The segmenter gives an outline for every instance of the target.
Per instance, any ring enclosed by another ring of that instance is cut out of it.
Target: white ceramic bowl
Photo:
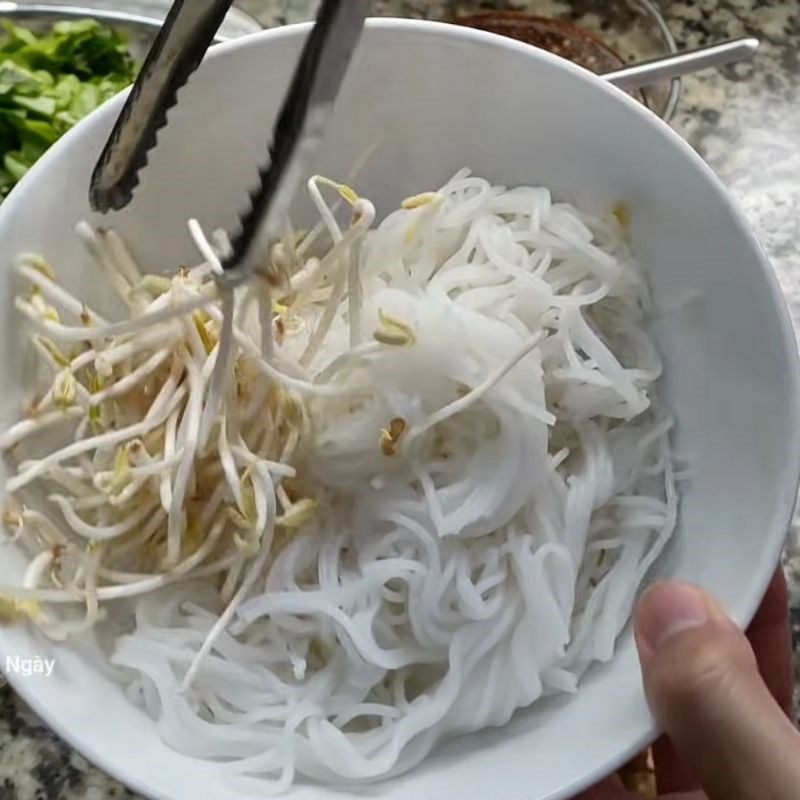
[[[545,184],[572,198],[627,202],[633,210],[632,238],[637,255],[646,268],[661,317],[653,327],[666,363],[664,398],[678,419],[677,452],[690,464],[691,480],[685,484],[678,538],[658,566],[658,574],[697,581],[715,593],[740,624],[749,621],[775,567],[793,506],[800,468],[798,367],[791,325],[770,266],[719,182],[682,140],[630,98],[576,67],[507,39],[438,24],[387,20],[371,24],[317,167],[326,174],[345,178],[368,147],[378,146],[356,184],[385,214],[407,195],[436,187],[463,165],[497,182]],[[184,225],[194,215],[206,226],[232,225],[263,157],[271,125],[307,27],[278,29],[217,48],[183,95],[130,207],[113,219],[149,269],[171,268],[195,255]],[[652,736],[632,641],[625,636],[612,663],[592,670],[576,696],[549,701],[517,715],[509,726],[451,742],[410,774],[365,793],[393,800],[536,800],[568,796],[617,767]],[[9,676],[15,687],[52,728],[96,764],[151,799],[180,800],[190,797],[241,799],[222,785],[217,766],[180,757],[161,743],[151,722],[96,671],[71,652],[56,650],[57,668],[49,680]],[[12,260],[22,250],[37,249],[91,296],[93,284],[72,229],[88,213],[87,194],[90,172],[122,101],[120,97],[73,130],[41,160],[0,209],[5,334],[2,338],[0,424],[17,415],[15,318],[10,309]],[[0,655],[46,656],[49,652],[24,629],[0,631]],[[9,550],[0,563],[0,584],[18,579],[21,564]],[[307,785],[292,792],[291,800],[320,800],[343,795]]]

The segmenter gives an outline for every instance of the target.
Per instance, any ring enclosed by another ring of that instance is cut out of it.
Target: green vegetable
[[[4,36],[0,42],[0,202],[49,147],[81,119],[134,81],[138,67],[131,56],[125,38],[119,33],[91,19],[56,23],[45,35],[37,35],[29,29],[3,22]]]

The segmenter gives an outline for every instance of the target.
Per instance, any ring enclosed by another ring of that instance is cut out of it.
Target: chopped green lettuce
[[[91,19],[77,21],[57,22],[46,34],[38,35],[26,28],[5,22],[0,33],[0,202],[49,147],[81,119],[134,81],[138,69],[122,34]]]

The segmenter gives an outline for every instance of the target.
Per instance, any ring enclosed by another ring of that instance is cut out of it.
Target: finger
[[[646,593],[636,612],[635,628],[647,696],[654,714],[685,763],[696,774],[711,800],[770,797],[779,800],[796,800],[800,776],[800,737],[770,693],[760,675],[754,653],[746,638],[710,597],[696,587],[676,583],[657,585]]]
[[[747,634],[753,648],[761,674],[770,692],[787,715],[792,713],[794,682],[791,633],[788,610],[788,593],[784,571],[778,568]],[[659,795],[697,790],[701,787],[694,773],[679,757],[669,739],[662,737],[652,746]]]
[[[770,692],[787,715],[791,717],[793,709],[794,675],[792,636],[789,615],[789,601],[786,580],[783,570],[779,569],[774,576],[761,606],[748,630],[747,635],[755,654],[762,677]]]

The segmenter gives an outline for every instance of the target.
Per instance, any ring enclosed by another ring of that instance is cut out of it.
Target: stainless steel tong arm
[[[167,17],[143,65],[93,174],[90,189],[90,201],[94,210],[104,213],[125,207],[130,201],[141,170],[146,166],[149,152],[156,144],[158,131],[167,124],[167,111],[177,103],[177,93],[199,65],[213,41],[231,5],[233,0],[175,0]]]
[[[269,158],[259,172],[260,182],[250,194],[250,202],[240,219],[240,228],[231,235],[232,251],[223,264],[226,273],[234,281],[243,280],[254,270],[253,247],[264,224],[281,216],[307,176],[310,159],[322,139],[326,125],[364,29],[370,0],[322,0],[316,23],[307,38],[268,147]],[[149,151],[157,144],[157,132],[167,124],[167,112],[177,101],[179,90],[201,62],[233,0],[176,0],[125,104],[93,174],[89,199],[94,210],[104,213],[124,208],[131,200],[141,171],[147,164]]]

